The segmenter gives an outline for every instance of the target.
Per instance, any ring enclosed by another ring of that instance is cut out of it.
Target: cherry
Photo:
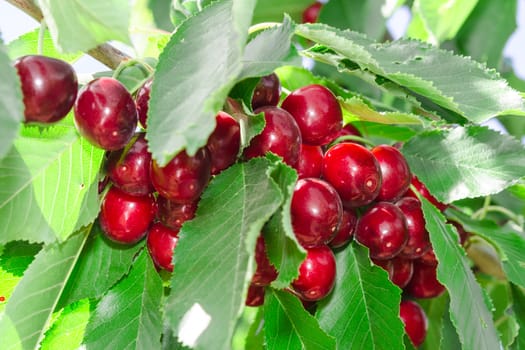
[[[188,203],[193,202],[198,199],[211,177],[211,159],[210,154],[206,147],[203,147],[198,150],[194,156],[188,156],[185,150],[179,152],[165,167],[160,167],[157,162],[153,159],[151,163],[150,173],[153,186],[161,196],[178,203]]]
[[[372,202],[378,196],[382,181],[381,173],[379,165],[373,154],[365,147],[355,143],[348,142],[344,142],[335,145],[328,149],[324,156],[323,163],[323,177],[328,182],[336,189],[340,196],[343,203],[346,207],[357,207],[366,205]]]
[[[342,129],[342,112],[339,104],[336,98],[330,90],[321,85],[313,84],[297,89],[285,98],[281,105],[281,107],[289,112],[295,119],[299,127],[303,139],[303,143],[313,145],[324,145],[330,142],[334,137]]]
[[[251,280],[251,284],[258,286],[266,286],[268,285],[277,278],[277,272],[274,266],[270,262],[267,255],[264,237],[261,235],[257,238],[255,253],[255,258],[257,266],[256,270]]]
[[[325,244],[330,241],[338,230],[342,215],[342,203],[335,189],[329,184],[322,180],[314,178],[307,178],[298,180],[295,187],[291,203],[291,220],[294,233],[299,243],[305,247],[311,247]]]
[[[319,2],[315,2],[304,10],[302,14],[302,23],[315,23],[317,20],[319,15],[320,9],[321,9],[323,4]]]
[[[252,108],[254,110],[261,107],[266,106],[275,106],[279,103],[281,90],[280,80],[276,74],[273,73],[266,76],[263,76],[255,87],[251,102]]]
[[[137,124],[137,110],[134,102],[131,96],[124,86],[118,80],[108,77],[103,77],[91,81],[80,90],[74,108],[75,124],[80,134],[95,146],[109,151],[124,148],[134,134]]]
[[[307,254],[305,259],[300,266],[298,278],[292,282],[292,289],[300,298],[309,301],[316,301],[322,299],[330,293],[335,283],[336,271],[336,267],[335,256],[329,247],[325,245],[315,247],[307,248]]]
[[[157,213],[157,219],[166,226],[174,230],[180,229],[183,223],[194,218],[197,207],[197,201],[193,202],[185,203],[179,203],[171,201],[161,196],[157,196],[157,204],[158,208]]]
[[[431,248],[418,259],[417,258],[418,263],[423,264],[430,266],[436,267],[438,263],[438,262],[433,249]]]
[[[23,95],[25,122],[53,123],[57,122],[66,116],[74,104],[78,88],[77,78],[73,67],[67,62],[49,57],[37,55],[27,55],[19,58],[13,63],[19,76]]]
[[[178,230],[172,230],[160,223],[154,223],[149,230],[147,237],[147,244],[148,250],[156,266],[169,271],[172,272],[174,267],[172,261],[173,253],[178,241]]]
[[[433,266],[421,263],[417,260],[414,260],[414,270],[412,278],[408,285],[406,286],[405,291],[410,295],[416,298],[433,298],[439,296],[444,292],[445,288],[437,279],[436,273],[437,271],[437,266]]]
[[[249,288],[248,289],[247,296],[245,301],[245,305],[248,306],[252,307],[256,307],[260,306],[264,304],[265,288],[266,287],[250,284]]]
[[[427,333],[428,323],[426,315],[423,309],[416,302],[408,300],[402,300],[400,306],[400,317],[404,325],[405,332],[408,336],[412,343],[415,347],[419,347],[424,341]]]
[[[271,152],[283,158],[285,163],[293,167],[297,164],[299,158],[299,154],[301,142],[301,133],[294,118],[286,111],[278,107],[271,106],[267,106],[255,110],[255,113],[264,113],[265,120],[266,124],[262,132],[251,140],[250,144],[244,151],[244,156],[248,159],[265,155],[267,152]]]
[[[147,120],[148,106],[153,78],[148,78],[138,90],[136,94],[135,100],[138,114],[138,118],[140,123],[143,128],[147,128]]]
[[[420,257],[428,251],[431,247],[428,232],[425,227],[425,221],[421,207],[421,203],[418,199],[411,197],[405,197],[395,203],[404,214],[407,222],[407,227],[409,239],[404,249],[401,251],[400,256],[410,259],[415,259]]]
[[[413,273],[413,261],[399,257],[395,257],[395,258],[387,260],[382,260],[372,259],[375,264],[383,268],[388,274],[390,281],[402,289],[409,283],[412,277]]]
[[[108,238],[119,243],[131,244],[136,242],[143,238],[146,234],[148,229],[154,218],[156,209],[154,199],[152,195],[138,196],[133,196],[126,193],[113,186],[108,191],[102,202],[99,218],[101,227]]]
[[[358,241],[369,248],[370,252],[370,257],[374,259],[390,259],[399,254],[406,244],[408,239],[406,219],[400,209],[392,203],[386,202],[378,202],[367,210],[358,221],[355,236]]]
[[[356,227],[358,219],[356,214],[353,209],[344,209],[342,213],[342,217],[340,225],[338,230],[333,239],[329,242],[329,246],[334,249],[343,247],[350,242],[355,232]]]
[[[356,127],[351,124],[346,124],[334,137],[330,142],[334,142],[335,141],[339,138],[345,136],[357,136],[362,137],[362,135]],[[344,140],[344,142],[352,142],[360,144],[362,143],[350,140]]]
[[[459,235],[460,243],[461,245],[465,245],[464,244],[469,236],[470,236],[470,233],[466,231],[461,223],[451,220],[450,220],[446,223],[452,224],[456,229]]]
[[[145,195],[154,191],[150,178],[149,172],[151,159],[144,133],[138,133],[135,138],[131,140],[130,144],[124,149],[110,152],[108,157],[107,170],[108,175],[114,185],[126,193],[133,195]]]
[[[371,150],[380,165],[382,177],[382,184],[377,199],[379,201],[397,201],[407,190],[411,181],[411,174],[408,164],[406,160],[399,150],[394,147],[387,145],[380,145],[375,147]]]
[[[321,177],[323,164],[323,152],[321,146],[312,146],[304,144],[301,144],[300,149],[300,153],[299,160],[297,164],[297,170],[299,179],[304,178],[317,178]]]
[[[228,114],[221,111],[216,116],[216,127],[208,139],[207,143],[207,147],[210,153],[212,162],[211,173],[214,175],[231,166],[235,161],[239,152],[240,144],[240,127],[238,122]]]
[[[427,188],[424,183],[423,183],[415,176],[413,176],[411,182],[411,183],[419,193],[429,201],[437,208],[441,211],[443,211],[449,206],[439,201],[431,194]],[[417,195],[413,193],[412,189],[409,189],[405,195],[406,196],[414,197],[417,198]]]

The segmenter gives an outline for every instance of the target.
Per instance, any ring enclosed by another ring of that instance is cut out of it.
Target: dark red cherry
[[[185,150],[179,152],[165,167],[160,167],[157,162],[153,159],[151,163],[151,178],[153,186],[161,196],[178,203],[189,203],[197,200],[208,183],[211,176],[211,158],[206,146],[198,150],[194,156],[188,156]]]
[[[415,347],[419,347],[424,341],[426,336],[428,327],[428,323],[426,315],[423,309],[416,302],[408,300],[402,300],[400,306],[400,317],[404,325],[405,332],[408,336],[412,343]]]
[[[438,262],[433,249],[431,248],[418,259],[417,258],[418,263],[427,265],[435,267],[436,265],[437,267]]]
[[[321,146],[312,146],[304,144],[301,144],[300,149],[300,153],[299,160],[296,167],[297,169],[299,179],[304,178],[320,178],[322,173],[323,161],[323,152]]]
[[[416,298],[433,298],[439,296],[445,291],[445,287],[437,280],[436,271],[437,273],[437,266],[433,266],[421,263],[417,260],[414,260],[414,270],[412,278],[406,287],[405,290],[408,294]]]
[[[437,208],[441,211],[443,211],[449,206],[437,200],[429,191],[425,185],[425,184],[420,181],[416,176],[412,176],[411,184],[412,184],[419,193],[429,201]],[[412,193],[412,189],[409,189],[405,195],[405,196],[409,196],[417,198],[416,194]]]
[[[374,259],[390,259],[399,254],[406,244],[408,239],[406,219],[400,209],[392,203],[386,202],[378,202],[367,210],[361,217],[358,222],[356,230],[355,237],[360,243],[368,247],[370,251],[370,257]]]
[[[75,101],[78,87],[77,78],[73,67],[67,62],[49,57],[37,55],[29,55],[18,58],[14,63],[14,66],[17,70],[20,79],[23,96],[25,121],[28,122],[49,123],[53,123],[58,121],[65,117],[71,109]]]
[[[160,223],[156,223],[151,226],[147,236],[147,246],[150,254],[156,266],[171,272],[173,271],[173,265],[172,261],[173,253],[178,241],[178,230],[172,230]]]
[[[407,223],[407,227],[409,239],[404,249],[401,251],[400,256],[410,259],[415,259],[420,257],[428,251],[431,247],[429,236],[428,232],[425,227],[425,222],[420,202],[418,199],[411,197],[404,197],[396,203],[397,207],[404,213]]]
[[[319,2],[315,2],[304,10],[302,14],[302,23],[315,23],[317,20],[319,15],[320,9],[321,9],[323,4]]]
[[[379,201],[397,201],[407,190],[411,181],[411,173],[407,161],[400,151],[394,147],[387,145],[380,145],[373,148],[371,151],[376,158],[381,168],[382,180],[382,184],[377,199]]]
[[[256,270],[252,278],[251,283],[258,286],[266,286],[268,285],[277,278],[277,272],[274,266],[270,262],[267,255],[265,242],[264,238],[261,234],[257,239],[255,253],[256,266],[257,264]]]
[[[100,224],[107,237],[112,240],[121,243],[129,244],[134,243],[143,238],[146,234],[148,229],[154,218],[156,210],[155,202],[152,195],[138,196],[133,196],[126,193],[113,186],[108,191],[102,202],[99,218]]]
[[[207,143],[207,147],[210,153],[212,164],[211,173],[214,175],[231,166],[235,162],[239,152],[240,142],[240,127],[237,121],[227,113],[220,111],[216,116],[216,127],[208,139]]]
[[[373,262],[377,265],[381,267],[388,272],[389,277],[390,281],[402,289],[408,284],[412,277],[413,273],[413,264],[412,260],[402,258],[397,257],[387,260],[381,260],[373,259]]]
[[[307,178],[298,180],[295,187],[291,203],[291,220],[294,233],[299,243],[305,247],[312,247],[328,243],[336,233],[339,227],[342,215],[342,203],[335,189],[329,184],[322,180],[314,178]]]
[[[460,244],[463,245],[470,235],[470,233],[466,231],[461,223],[451,220],[450,220],[446,223],[452,224],[456,229],[459,235],[460,240]]]
[[[265,288],[266,287],[250,284],[249,288],[248,289],[247,296],[245,301],[245,305],[248,306],[252,307],[256,307],[260,306],[264,304]]]
[[[307,254],[305,259],[300,266],[299,271],[299,275],[297,279],[292,282],[292,287],[296,294],[302,299],[309,301],[316,301],[322,299],[330,293],[335,283],[336,271],[336,266],[334,254],[328,246],[323,245],[317,247],[307,248]]]
[[[271,152],[283,158],[285,163],[293,167],[298,163],[301,141],[301,133],[294,118],[286,111],[278,107],[271,106],[267,106],[256,110],[255,113],[264,113],[266,125],[262,132],[251,140],[250,144],[244,151],[244,156],[248,159],[265,155],[267,152]]]
[[[150,169],[151,155],[148,150],[148,146],[144,133],[138,133],[135,138],[131,140],[130,144],[125,149],[110,152],[108,158],[107,173],[113,184],[124,192],[134,195],[145,195],[154,191],[150,178]]]
[[[287,96],[282,103],[281,107],[289,112],[296,120],[302,135],[303,143],[313,145],[324,145],[330,142],[334,137],[342,128],[342,112],[339,104],[336,98],[331,91],[324,86],[313,84],[297,89]]]
[[[356,214],[354,210],[349,208],[350,209],[344,209],[342,213],[342,217],[340,225],[338,230],[336,234],[333,238],[329,243],[330,247],[335,249],[340,248],[344,246],[350,242],[355,232],[356,227],[358,219]]]
[[[144,83],[138,90],[136,94],[135,100],[138,114],[138,118],[140,123],[143,128],[147,128],[147,123],[148,103],[149,101],[151,88],[153,80],[152,78],[148,78]]]
[[[333,186],[339,194],[343,203],[347,207],[358,207],[366,205],[372,202],[378,196],[382,181],[380,167],[374,155],[366,148],[358,144],[349,142],[343,142],[333,146],[325,153],[323,161],[323,178]]]
[[[271,75],[263,76],[255,87],[251,102],[252,108],[254,110],[261,107],[266,106],[275,106],[279,103],[281,90],[280,80],[276,74],[272,73]]]
[[[133,136],[137,125],[137,110],[134,102],[131,96],[124,86],[118,80],[107,77],[103,77],[94,80],[85,85],[80,91],[74,107],[75,124],[80,134],[95,146],[109,151],[124,148]]]
[[[193,202],[185,203],[179,203],[171,201],[159,195],[157,198],[157,219],[161,222],[166,226],[174,230],[179,230],[183,223],[194,218],[197,207],[197,201]]]

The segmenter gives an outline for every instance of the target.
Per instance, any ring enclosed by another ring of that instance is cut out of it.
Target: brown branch
[[[100,62],[112,69],[116,69],[121,62],[128,60],[131,58],[125,53],[110,45],[111,44],[104,43],[86,52]],[[34,2],[30,0],[6,0],[6,1],[24,12],[39,22],[41,22],[43,18],[42,12],[38,6],[34,4]]]

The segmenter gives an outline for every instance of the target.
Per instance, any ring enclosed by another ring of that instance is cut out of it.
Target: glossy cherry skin
[[[376,158],[381,169],[382,179],[382,184],[377,199],[379,201],[397,201],[407,190],[411,181],[411,173],[407,162],[405,158],[397,148],[387,145],[380,145],[373,148],[371,151]]]
[[[335,142],[338,138],[346,136],[355,136],[362,137],[362,135],[356,127],[351,124],[346,124],[334,137],[330,142]],[[362,143],[351,140],[342,140],[339,142],[352,142],[360,144]]]
[[[293,117],[286,111],[278,107],[271,106],[267,106],[255,110],[255,113],[264,113],[266,125],[261,134],[257,135],[251,140],[250,144],[244,151],[244,156],[248,159],[256,157],[264,156],[267,152],[271,152],[283,158],[283,161],[290,166],[295,167],[299,159],[300,147],[302,141],[301,137],[301,133],[297,124]]]
[[[49,57],[36,55],[29,55],[18,58],[14,63],[20,79],[23,96],[25,121],[27,122],[52,123],[59,121],[66,116],[73,106],[77,95],[78,85],[76,74],[72,66],[67,62]]]
[[[221,111],[216,116],[216,127],[208,139],[207,143],[207,147],[210,153],[212,165],[211,170],[212,175],[215,175],[232,165],[236,161],[240,146],[240,127],[238,122],[228,114]]]
[[[144,133],[138,133],[135,138],[131,140],[131,145],[121,150],[113,151],[108,155],[107,169],[107,173],[113,184],[120,189],[125,192],[132,195],[145,195],[154,191],[150,178],[150,170],[151,154],[148,150],[148,146]]]
[[[392,272],[390,276],[390,280],[401,289],[405,287],[410,281],[413,275],[413,264],[412,260],[406,259],[398,256],[390,260],[389,260],[392,267]]]
[[[334,137],[342,128],[342,112],[339,104],[336,98],[330,90],[321,85],[313,84],[297,89],[285,98],[281,105],[281,107],[289,112],[295,119],[301,132],[303,143],[313,145],[324,145],[330,142]]]
[[[341,221],[339,228],[335,235],[329,243],[329,246],[334,249],[342,248],[348,244],[352,239],[354,235],[357,224],[358,218],[354,210],[352,209],[343,209]]]
[[[171,272],[173,271],[173,265],[172,261],[173,253],[178,241],[178,230],[172,230],[160,223],[154,223],[149,230],[147,237],[147,245],[150,255],[156,266]]]
[[[291,205],[291,220],[294,233],[299,243],[305,247],[311,247],[325,244],[329,242],[337,232],[342,216],[343,209],[341,201],[335,189],[329,184],[321,179],[311,178],[297,180],[292,198]]]
[[[247,296],[245,301],[245,305],[248,306],[252,307],[256,307],[260,306],[264,304],[265,288],[266,287],[250,284],[249,288],[248,289]]]
[[[437,208],[441,211],[444,211],[449,206],[437,200],[429,191],[425,185],[425,184],[420,181],[416,176],[412,176],[411,184],[412,184],[419,193],[429,201]],[[413,193],[411,188],[406,192],[405,196],[409,196],[417,198],[416,194]]]
[[[420,263],[418,260],[414,260],[414,270],[412,278],[408,285],[406,286],[405,291],[410,295],[416,298],[433,298],[439,296],[445,291],[445,287],[437,280],[436,272],[438,267]]]
[[[461,223],[451,220],[450,220],[446,223],[452,224],[456,229],[459,235],[460,243],[462,246],[471,234],[465,230]]]
[[[133,196],[126,193],[113,186],[108,191],[102,202],[99,218],[100,224],[102,229],[108,238],[116,242],[127,244],[135,243],[144,237],[154,218],[156,210],[155,202],[152,195],[138,196]]]
[[[91,81],[80,90],[74,108],[75,124],[79,133],[91,143],[97,147],[110,151],[124,148],[133,136],[138,122],[136,105],[130,94],[122,84],[115,79],[107,77],[103,77]]]
[[[309,301],[317,301],[327,296],[334,287],[336,275],[336,269],[335,256],[328,246],[323,245],[318,247],[308,248],[306,257],[300,266],[299,271],[299,275],[297,279],[293,281],[292,286],[293,290],[301,299]]]
[[[345,207],[358,207],[366,205],[372,202],[377,196],[381,187],[382,179],[379,165],[373,154],[366,148],[358,144],[349,142],[344,142],[335,145],[328,149],[324,156],[323,163],[323,178],[333,186],[338,192]]]
[[[266,286],[268,285],[277,278],[277,272],[274,266],[270,262],[267,255],[265,242],[264,238],[261,234],[257,239],[255,253],[255,258],[257,267],[250,283],[257,286]]]
[[[319,2],[315,2],[304,10],[302,14],[302,23],[315,23],[317,20],[319,15],[320,9],[321,9],[323,4]]]
[[[404,197],[396,203],[397,207],[404,213],[407,223],[407,227],[409,239],[406,245],[399,255],[409,259],[415,259],[420,257],[428,251],[431,247],[429,236],[428,232],[425,227],[425,221],[421,207],[421,203],[418,199],[411,197]]]
[[[135,99],[139,122],[143,128],[147,128],[147,120],[148,106],[150,95],[151,87],[153,82],[153,78],[148,78],[144,83],[137,91]]]
[[[165,167],[160,167],[157,162],[153,159],[151,163],[151,170],[150,174],[153,185],[160,195],[172,201],[179,203],[189,203],[197,200],[208,183],[211,177],[211,159],[210,154],[206,147],[203,147],[198,150],[194,156],[188,156],[185,150],[179,152]]]
[[[408,336],[412,343],[415,347],[419,347],[424,341],[426,337],[428,327],[428,323],[426,315],[423,309],[416,302],[408,300],[402,300],[400,306],[400,317],[404,325],[405,332]]]
[[[417,259],[418,263],[430,266],[436,267],[438,263],[438,262],[433,249],[431,248],[419,258]]]
[[[378,202],[367,210],[361,217],[358,222],[356,230],[355,237],[360,243],[368,247],[370,251],[370,257],[373,259],[390,259],[399,254],[406,244],[408,239],[406,219],[400,209],[392,203],[386,202]]]
[[[306,178],[320,178],[322,174],[323,162],[323,152],[321,146],[312,146],[301,143],[299,160],[296,167],[299,179]]]
[[[251,102],[252,108],[254,110],[261,107],[266,106],[275,106],[279,103],[281,90],[280,80],[276,74],[272,73],[271,75],[263,76],[255,87]]]
[[[185,222],[194,218],[197,207],[197,201],[193,202],[185,203],[179,203],[171,201],[159,195],[157,198],[157,219],[161,222],[166,226],[174,230],[180,229]]]

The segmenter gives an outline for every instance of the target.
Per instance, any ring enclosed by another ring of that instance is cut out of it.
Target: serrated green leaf
[[[513,300],[513,310],[520,328],[519,333],[512,346],[510,347],[514,350],[521,350],[525,349],[525,294],[524,290],[518,287],[511,284],[511,289]]]
[[[398,124],[421,125],[420,117],[416,115],[409,113],[385,111],[386,112],[376,111],[368,105],[359,97],[354,97],[350,99],[343,99],[339,98],[340,105],[341,105],[345,122],[350,122],[358,120],[385,124]]]
[[[365,137],[370,139],[376,144],[388,144],[393,141],[398,141],[405,142],[415,136],[417,128],[412,128],[403,126],[383,124],[376,123],[370,122],[365,122],[362,121],[358,122],[353,122],[352,124],[357,127],[360,131]]]
[[[272,22],[279,22],[283,20],[284,14],[288,14],[296,22],[301,22],[303,10],[314,2],[311,0],[289,0],[285,1],[277,0],[265,0],[263,1],[257,1],[257,5],[254,12],[253,23]]]
[[[2,78],[0,84],[0,125],[3,125],[0,129],[0,159],[2,159],[9,151],[19,131],[21,122],[24,120],[24,106],[22,100],[22,93],[20,85],[20,81],[15,69],[13,67],[2,42],[0,39],[0,75]]]
[[[77,133],[71,119],[68,118],[58,124],[45,128],[34,126],[25,126],[8,155],[0,161],[0,215],[3,219],[3,223],[0,227],[0,242],[7,242],[13,240],[27,240],[33,242],[50,242],[56,239],[64,240],[76,229],[93,221],[98,212],[97,183],[98,172],[103,159],[104,151],[91,145]]]
[[[244,350],[264,350],[264,308],[260,306],[257,310],[257,313],[246,335],[245,341],[245,345]]]
[[[146,250],[142,250],[131,268],[130,273],[102,297],[93,313],[87,326],[85,338],[83,342],[87,349],[159,349],[162,329],[162,324],[160,306],[163,291],[162,282]]]
[[[147,138],[152,155],[161,165],[165,164],[176,154],[184,148],[191,156],[202,146],[206,144],[208,138],[215,126],[215,116],[222,106],[229,91],[235,84],[242,68],[241,61],[248,28],[255,0],[225,0],[216,2],[181,24],[160,56],[152,87],[148,120]]]
[[[300,300],[295,296],[288,292],[271,289],[268,289],[265,295],[264,314],[264,324],[266,348],[270,350],[291,350],[298,349],[313,350],[336,349],[336,343],[334,338],[325,333],[319,325],[317,321],[309,312],[305,310]]]
[[[418,300],[418,303],[424,308],[428,322],[428,328],[426,336],[421,348],[423,350],[428,350],[441,349],[442,338],[443,318],[449,305],[448,294],[443,294],[436,298]]]
[[[255,243],[263,225],[282,203],[282,195],[278,187],[267,173],[271,164],[264,158],[256,158],[247,163],[238,163],[225,170],[213,179],[201,197],[195,219],[184,224],[179,234],[179,239],[174,257],[174,270],[171,285],[171,293],[167,300],[166,317],[174,332],[184,343],[197,349],[229,349],[236,323],[244,303],[248,285],[254,271],[255,260],[254,255]],[[195,321],[199,324],[199,328],[195,329]],[[189,326],[194,331],[188,333]]]
[[[368,256],[368,250],[354,241],[346,249],[336,254],[337,277],[333,292],[326,298],[320,301],[316,315],[322,328],[335,338],[339,349],[404,349],[403,340],[404,328],[399,316],[399,307],[401,300],[401,291],[389,281],[387,273],[382,269],[372,264]]]
[[[441,335],[440,350],[462,350],[465,348],[461,346],[461,343],[452,320],[451,321],[450,309],[446,308],[441,324],[442,325],[441,330]]]
[[[88,1],[76,0],[67,1],[57,0],[38,0],[38,4],[41,9],[53,40],[62,51],[67,52],[71,52],[86,51],[110,40],[118,40],[125,43],[130,43],[128,31],[130,20],[130,5],[128,1],[124,0],[92,0]]]
[[[459,199],[483,196],[496,193],[517,182],[525,173],[525,165],[522,161],[525,157],[525,150],[519,141],[509,136],[500,134],[485,127],[475,126],[468,126],[442,130],[428,130],[411,139],[403,146],[402,151],[409,164],[412,171],[428,188],[431,193],[439,200],[448,203]]]
[[[426,224],[426,228],[430,234],[431,242],[436,256],[439,262],[437,269],[438,280],[445,286],[449,293],[450,299],[450,316],[465,350],[492,350],[497,349],[501,346],[491,314],[486,305],[483,292],[470,268],[466,255],[459,243],[459,238],[453,226],[445,223],[445,219],[439,211],[423,197],[421,197],[422,207]]]
[[[5,314],[12,322],[18,334],[20,340],[19,344],[11,343],[6,344],[8,348],[20,346],[24,349],[36,349],[42,340],[63,289],[77,261],[88,234],[89,227],[73,235],[65,242],[48,245],[39,252],[16,287],[5,309]],[[4,323],[0,323],[0,329],[4,328]]]

